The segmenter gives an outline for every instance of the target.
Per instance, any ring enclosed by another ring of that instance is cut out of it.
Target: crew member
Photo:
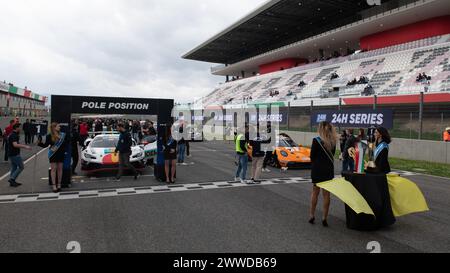
[[[448,127],[443,134],[443,138],[444,142],[450,142],[450,127]]]
[[[311,149],[311,161],[312,165],[311,172],[312,183],[314,184],[312,193],[311,194],[310,218],[309,223],[314,225],[315,219],[315,213],[319,195],[321,190],[316,184],[334,179],[334,157],[336,150],[337,135],[334,126],[328,122],[323,122],[319,124],[318,134],[319,132],[319,137],[314,138]],[[322,224],[325,228],[329,226],[327,221],[330,204],[330,194],[327,190],[322,190],[324,199]]]
[[[391,172],[391,170],[390,165],[388,160],[389,154],[389,145],[391,142],[391,138],[389,133],[388,130],[383,127],[379,127],[375,130],[375,134],[376,148],[374,154],[374,158],[376,167],[379,172],[387,174]]]
[[[4,131],[4,135],[5,147],[4,161],[8,161],[8,149],[9,147],[8,143],[8,139],[11,134],[13,131],[13,127],[15,124],[16,123],[15,120],[11,120],[9,126],[6,127]]]
[[[265,151],[265,155],[263,163],[262,172],[266,172],[269,173],[270,171],[271,170],[267,168],[268,165],[271,161],[273,157],[273,147],[267,145],[266,144],[263,150]],[[267,135],[270,135],[271,133],[271,123],[269,120],[267,123],[267,132],[266,130]]]
[[[261,137],[259,133],[257,133],[257,137],[254,139],[250,141],[250,145],[252,148],[252,179],[251,177],[252,182],[259,184],[261,181],[259,180],[261,173],[264,159],[265,155],[265,152],[261,150],[261,144],[266,144],[271,142],[271,138],[264,140]]]
[[[88,124],[86,122],[82,122],[79,126],[79,132],[80,140],[79,138],[80,143],[79,143],[83,148],[84,150],[85,146],[85,142],[88,137],[88,133],[89,129]]]
[[[355,164],[353,159],[349,154],[349,149],[355,146],[355,145],[358,141],[357,137],[354,136],[354,132],[353,129],[348,129],[347,132],[347,139],[344,146],[344,150],[342,151],[343,155],[343,162],[342,171],[343,173],[348,172],[353,172],[354,170],[354,164]]]
[[[78,164],[79,158],[78,144],[80,141],[80,136],[78,130],[78,123],[76,122],[74,122],[72,126],[71,137],[71,147],[72,167],[72,175],[77,175],[76,170]]]
[[[186,141],[183,134],[184,134],[184,125],[185,124],[181,123],[179,130],[180,139],[177,141],[178,147],[177,151],[178,155],[178,163],[183,165],[186,163],[184,163],[186,148]]]
[[[245,134],[238,134],[235,141],[236,151],[238,158],[238,166],[235,177],[235,181],[239,181],[244,184],[250,184],[253,182],[247,182],[246,180],[246,176],[248,161],[248,154],[247,148],[248,150],[249,129],[247,125],[245,128]]]
[[[12,126],[13,131],[11,133],[8,138],[8,157],[11,164],[10,178],[8,182],[9,182],[11,187],[17,187],[21,185],[21,183],[18,183],[16,180],[20,174],[24,169],[24,164],[22,159],[20,155],[20,149],[23,148],[29,150],[33,149],[27,145],[23,145],[19,143],[20,125],[21,124],[17,123]]]
[[[25,143],[26,145],[31,144],[31,125],[29,121],[29,119],[27,119],[25,123],[24,122],[22,129],[23,127],[23,131],[25,135]]]
[[[119,170],[116,179],[118,181],[120,181],[124,168],[129,168],[132,172],[136,181],[139,175],[139,174],[135,168],[130,162],[131,150],[132,144],[133,144],[131,135],[129,131],[127,131],[122,123],[117,124],[117,129],[120,133],[119,140],[114,153],[116,154],[119,153]]]

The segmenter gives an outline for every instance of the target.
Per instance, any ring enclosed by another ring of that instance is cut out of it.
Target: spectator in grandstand
[[[369,96],[375,94],[375,92],[373,88],[369,83],[364,89],[363,93],[362,91],[362,96]]]
[[[292,96],[293,94],[294,93],[290,90],[289,89],[287,96]]]
[[[248,156],[247,152],[249,136],[249,129],[247,124],[245,127],[245,131],[241,129],[241,132],[237,135],[235,143],[235,147],[238,158],[238,166],[235,177],[235,181],[239,181],[244,184],[249,184],[254,182],[247,182],[246,179],[246,175],[248,163]]]
[[[367,84],[368,82],[368,78],[364,76],[361,76],[357,83],[358,84]]]
[[[298,85],[298,87],[302,87],[306,85],[306,83],[302,80]]]
[[[428,80],[424,81],[423,80],[424,88],[424,92],[426,93],[428,92],[431,85],[431,82]]]
[[[426,73],[424,72],[420,74],[416,77],[416,81],[418,82],[422,82],[431,81],[432,78],[430,76],[426,75]]]
[[[25,143],[26,145],[31,144],[31,125],[29,119],[26,119],[26,122],[21,126],[23,126],[22,129],[25,135]]]
[[[59,124],[53,121],[50,128],[50,134],[47,135],[45,144],[41,140],[38,144],[39,147],[46,148],[50,147],[49,154],[50,169],[51,177],[53,185],[53,192],[56,193],[61,191],[61,185],[63,174],[63,164],[65,156],[66,149],[65,148],[68,143],[68,138],[65,134],[61,132],[61,128]]]
[[[169,183],[175,183],[176,166],[177,156],[177,142],[172,136],[170,127],[169,126],[166,135],[166,137],[163,142],[164,155],[165,163],[165,168],[166,182]]]
[[[444,133],[443,134],[443,138],[444,142],[450,142],[450,127],[447,127]]]
[[[351,86],[356,85],[357,81],[355,77],[353,80],[348,82],[347,85],[347,86]]]
[[[337,138],[334,126],[328,122],[321,122],[318,131],[319,136],[313,139],[311,150],[311,160],[312,164],[311,171],[311,177],[314,185],[311,197],[310,217],[309,224],[315,224],[315,213],[318,201],[318,197],[320,193],[321,189],[315,185],[319,183],[332,180],[334,177],[334,157],[336,150],[336,144]],[[323,203],[323,213],[322,224],[325,228],[329,226],[327,221],[330,204],[330,194],[328,191],[322,190],[324,200]]]
[[[331,80],[333,80],[339,78],[339,75],[335,72],[334,71],[331,75]]]
[[[375,137],[376,149],[374,153],[374,157],[376,168],[377,166],[377,171],[387,174],[391,172],[391,170],[388,158],[389,158],[389,145],[391,142],[391,137],[388,131],[388,130],[383,127],[377,127],[374,134]]]

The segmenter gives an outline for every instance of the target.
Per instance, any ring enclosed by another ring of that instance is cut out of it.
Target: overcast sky
[[[78,0],[0,0],[0,80],[14,83],[18,87],[26,87],[43,95],[56,94],[111,96],[128,96],[173,98],[182,102],[211,92],[217,83],[224,80],[222,77],[212,76],[209,71],[211,64],[180,59],[182,55],[233,23],[266,1],[263,0]]]

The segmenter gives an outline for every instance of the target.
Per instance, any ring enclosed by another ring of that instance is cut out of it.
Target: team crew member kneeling
[[[123,124],[119,122],[117,129],[120,133],[119,140],[115,150],[115,154],[119,153],[119,170],[117,175],[116,180],[120,181],[124,168],[129,168],[132,172],[136,181],[138,179],[139,173],[130,162],[131,151],[132,143],[132,138],[130,132],[126,130]]]
[[[336,150],[337,135],[335,129],[331,123],[327,122],[320,123],[318,131],[319,137],[314,138],[311,150],[311,159],[312,165],[311,176],[313,184],[314,184],[311,199],[310,218],[309,223],[314,224],[315,220],[315,212],[318,201],[318,197],[321,189],[315,185],[318,183],[325,182],[334,179],[334,157]],[[328,191],[322,190],[324,199],[323,208],[323,216],[322,223],[324,227],[328,227],[328,223],[327,221],[330,204],[330,194]]]

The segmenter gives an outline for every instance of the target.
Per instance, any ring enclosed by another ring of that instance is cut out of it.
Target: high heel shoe
[[[323,220],[322,223],[323,226],[325,227],[329,227],[327,220]]]
[[[52,189],[53,193],[58,193],[58,189],[53,189],[53,191]]]
[[[307,221],[311,224],[315,224],[315,218],[313,217],[309,219],[311,220]]]

